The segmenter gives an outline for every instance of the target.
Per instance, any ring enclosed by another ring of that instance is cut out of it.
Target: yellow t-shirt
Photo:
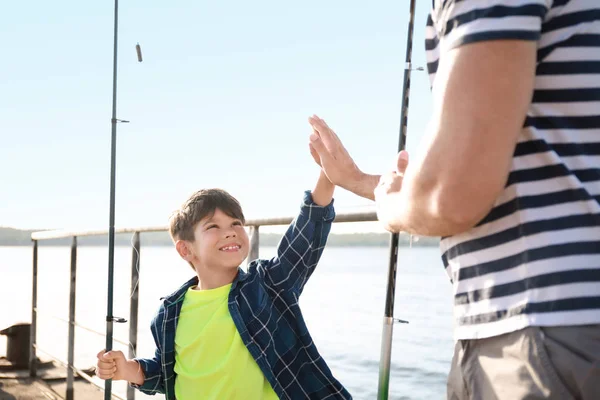
[[[175,364],[174,369],[176,373],[175,392],[177,399],[182,400],[235,400],[239,399],[260,400],[279,399],[255,361],[245,346],[234,324],[228,308],[228,295],[232,284],[209,290],[187,289],[177,326],[175,338]]]

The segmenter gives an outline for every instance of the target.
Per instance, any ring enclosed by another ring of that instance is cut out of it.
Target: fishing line
[[[131,238],[130,243],[131,246],[136,253],[136,263],[135,268],[137,272],[137,277],[136,281],[131,290],[131,295],[130,293],[129,299],[131,299],[132,298],[139,283],[140,277],[139,265],[140,263],[140,253],[137,249],[134,243],[134,240],[136,233],[134,233]]]

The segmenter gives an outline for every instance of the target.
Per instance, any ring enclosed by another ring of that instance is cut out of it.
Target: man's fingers
[[[390,181],[390,177],[391,173],[386,173],[388,174],[382,174],[379,179],[378,185],[376,186],[381,186],[385,185]]]
[[[320,122],[323,127],[328,130],[328,131],[333,138],[337,141],[341,143],[341,142],[335,131],[329,127],[325,120],[315,115],[315,119],[316,117]]]
[[[403,174],[408,166],[409,158],[408,154],[409,153],[404,150],[400,152],[399,152],[397,160],[397,172],[401,174]]]
[[[339,147],[339,139],[335,134],[328,126],[324,121],[316,116],[314,116],[309,118],[309,121],[313,129],[317,131],[324,145],[330,152]]]

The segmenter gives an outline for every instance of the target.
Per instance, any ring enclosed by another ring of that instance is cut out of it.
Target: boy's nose
[[[227,232],[226,231],[225,237],[227,238],[236,237],[236,235],[235,230],[232,229]]]

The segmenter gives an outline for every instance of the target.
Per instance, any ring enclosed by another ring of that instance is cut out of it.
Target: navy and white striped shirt
[[[594,0],[435,0],[427,25],[426,48],[430,79],[434,82],[439,59],[453,48],[475,42],[503,39],[536,41],[538,50],[534,93],[514,154],[506,187],[487,217],[469,232],[442,239],[441,246],[443,263],[453,282],[456,339],[474,339],[494,336],[531,326],[600,324],[600,0]]]

